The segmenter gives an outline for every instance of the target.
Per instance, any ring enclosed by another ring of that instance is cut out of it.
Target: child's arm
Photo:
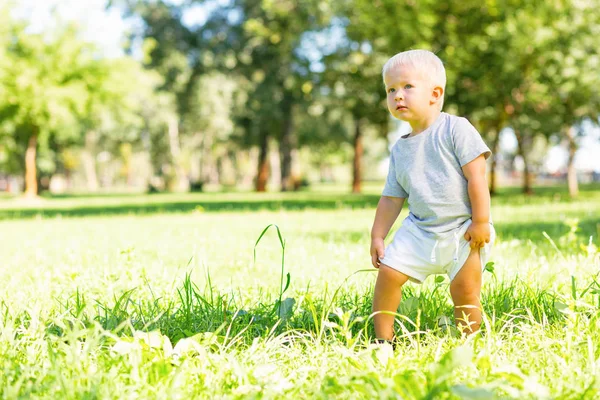
[[[465,239],[470,242],[470,248],[480,248],[490,241],[490,229],[489,225],[490,209],[490,196],[486,176],[486,164],[484,156],[481,155],[461,168],[468,182],[468,194],[470,199],[472,210],[472,222],[465,235]]]
[[[371,233],[371,245],[370,252],[372,259],[372,263],[375,268],[379,268],[380,263],[379,258],[384,256],[384,240],[401,211],[406,198],[396,197],[382,196],[378,204]]]

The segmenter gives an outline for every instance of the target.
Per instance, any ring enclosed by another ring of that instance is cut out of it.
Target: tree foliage
[[[264,191],[269,173],[267,153],[271,142],[279,144],[282,190],[298,187],[292,166],[299,147],[308,147],[324,157],[331,153],[346,154],[351,143],[354,149],[354,191],[360,190],[364,130],[388,133],[388,119],[380,71],[387,58],[400,51],[418,47],[434,51],[445,63],[448,77],[444,109],[471,119],[496,151],[500,131],[508,126],[515,132],[527,171],[533,144],[553,135],[562,135],[569,143],[573,156],[576,149],[576,129],[584,119],[596,121],[600,110],[598,65],[600,61],[598,0],[537,2],[533,0],[479,1],[344,0],[340,1],[206,0],[173,1],[162,0],[114,0],[110,2],[142,22],[131,36],[129,52],[143,55],[139,61],[129,56],[107,60],[95,46],[83,40],[76,25],[63,24],[51,31],[33,35],[7,12],[0,12],[0,163],[5,171],[25,173],[28,193],[36,193],[37,169],[44,173],[76,165],[76,154],[81,153],[89,183],[96,180],[94,162],[99,148],[125,160],[137,149],[150,153],[153,173],[178,182],[189,177],[193,165],[199,165],[201,182],[208,179],[207,172],[240,149],[259,148],[256,188]],[[201,8],[206,18],[197,24],[185,20],[187,11]],[[531,182],[526,170],[523,189],[530,190]]]
[[[138,63],[129,58],[113,59],[103,59],[94,45],[81,39],[77,26],[70,24],[59,25],[55,30],[35,34],[28,32],[24,23],[9,19],[1,32],[4,55],[0,70],[0,129],[7,138],[7,146],[13,162],[6,162],[15,172],[24,171],[26,176],[26,193],[32,196],[37,195],[37,179],[38,155],[44,155],[68,146],[81,145],[86,132],[95,131],[116,142],[133,141],[138,137],[142,121],[140,114],[140,94],[149,97],[153,95],[156,78],[151,82]],[[46,157],[51,164],[57,157]],[[47,169],[52,170],[53,166],[49,165]]]

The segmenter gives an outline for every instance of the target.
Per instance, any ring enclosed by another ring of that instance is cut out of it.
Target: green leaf
[[[438,384],[442,383],[460,367],[466,366],[472,363],[473,357],[473,348],[468,344],[464,344],[454,348],[443,355],[439,361],[440,362],[430,364],[429,368],[432,378]]]
[[[458,396],[459,398],[467,400],[492,400],[498,398],[492,390],[485,388],[472,388],[462,384],[460,385],[456,385],[451,388],[452,393]]]
[[[296,302],[294,298],[286,298],[286,299],[282,301],[279,305],[278,310],[278,314],[279,318],[284,319],[286,319],[292,316],[293,312],[293,308]]]
[[[289,288],[291,280],[291,276],[289,272],[286,275],[286,282],[285,286],[282,291],[281,294],[282,294]]]
[[[419,304],[419,299],[413,296],[412,297],[408,297],[403,300],[400,304],[398,308],[398,313],[404,315],[409,316],[414,315],[417,311]]]
[[[566,314],[570,313],[571,311],[568,305],[564,303],[559,301],[555,301],[554,303],[554,307],[556,311]]]
[[[259,236],[254,246],[254,258],[253,256],[254,264],[256,261],[256,249],[258,245],[262,238],[271,226],[275,226],[273,224],[270,224],[266,227],[265,227]]]

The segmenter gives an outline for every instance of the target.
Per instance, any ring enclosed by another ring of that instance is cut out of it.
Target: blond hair
[[[387,72],[401,66],[408,66],[420,72],[433,84],[442,88],[445,93],[446,79],[446,75],[444,66],[440,58],[430,51],[426,50],[408,50],[397,54],[390,58],[384,65],[382,71],[382,77],[385,77]],[[442,95],[440,110],[443,105],[444,99]]]

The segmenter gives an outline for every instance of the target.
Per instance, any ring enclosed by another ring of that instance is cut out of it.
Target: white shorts
[[[431,274],[447,274],[452,281],[466,261],[471,251],[469,242],[464,239],[464,235],[472,222],[471,218],[454,231],[437,239],[426,233],[411,221],[406,218],[394,236],[393,240],[385,249],[385,256],[380,258],[380,262],[408,276],[411,281],[421,283]],[[490,242],[480,249],[480,255],[482,270],[486,265],[490,251],[495,240],[496,234],[492,223],[490,223]]]

